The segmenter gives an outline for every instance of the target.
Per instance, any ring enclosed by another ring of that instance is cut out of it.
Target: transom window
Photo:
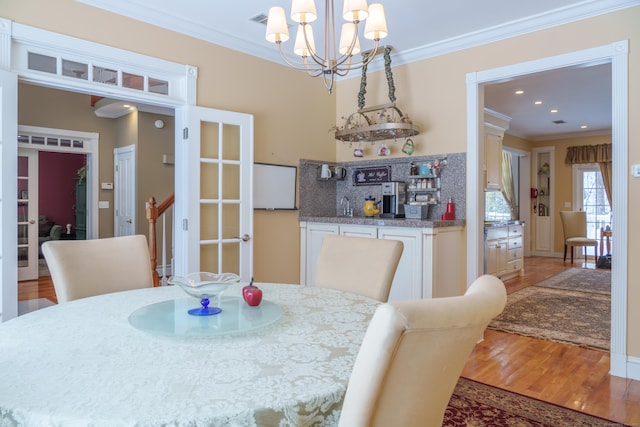
[[[96,64],[92,64],[61,58],[28,51],[28,69],[83,80],[88,80],[94,82],[163,95],[169,95],[169,83],[168,81],[148,76],[107,67]]]

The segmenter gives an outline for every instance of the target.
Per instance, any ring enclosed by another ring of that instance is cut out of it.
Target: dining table
[[[251,308],[242,299],[241,282],[226,290],[218,300],[212,299],[223,311],[214,316],[192,316],[186,311],[200,305],[200,301],[186,294],[177,286],[166,286],[113,293],[71,301],[32,312],[0,324],[0,426],[110,426],[333,426],[337,424],[348,381],[366,329],[379,301],[355,294],[321,287],[271,283],[255,283],[263,292],[262,304]]]

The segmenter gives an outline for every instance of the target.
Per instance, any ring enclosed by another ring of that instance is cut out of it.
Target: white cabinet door
[[[339,234],[342,236],[360,237],[369,238],[378,238],[378,228],[371,226],[347,225],[340,225],[339,230]]]
[[[306,234],[306,252],[305,257],[306,271],[306,275],[304,284],[313,285],[316,271],[317,260],[320,252],[323,240],[326,235],[339,235],[339,226],[336,224],[327,224],[307,223]]]
[[[536,216],[536,236],[535,247],[537,251],[551,251],[551,244],[550,221],[550,216]]]
[[[422,234],[421,229],[385,227],[380,227],[378,230],[378,239],[398,240],[402,241],[404,246],[403,251],[392,285],[389,297],[389,301],[396,301],[422,299],[422,270],[423,266],[422,257]]]
[[[491,241],[487,241],[486,254],[486,269],[485,273],[487,274],[498,275],[498,263],[497,259],[498,259],[497,249],[498,241],[494,240],[489,240]]]
[[[508,270],[508,240],[504,239],[506,240],[501,240],[497,242],[496,249],[496,253],[497,271],[499,276],[505,274]]]

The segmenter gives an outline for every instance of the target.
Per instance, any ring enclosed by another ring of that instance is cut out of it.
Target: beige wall
[[[255,116],[255,161],[296,165],[300,158],[323,160],[353,160],[351,147],[333,142],[328,130],[341,115],[347,116],[357,108],[356,98],[359,82],[357,78],[338,82],[335,96],[329,97],[320,82],[285,67],[115,15],[68,0],[3,0],[3,17],[34,26],[199,67],[198,104],[203,106],[245,112]],[[632,143],[640,138],[640,123],[632,118],[640,116],[640,79],[640,51],[633,46],[640,38],[640,6],[601,16],[393,68],[399,105],[424,131],[415,138],[417,155],[466,151],[466,74],[606,44],[623,39],[630,39],[629,71],[630,79],[629,96],[629,164],[620,166],[629,169],[630,164],[640,162],[640,145]],[[255,280],[297,282],[299,275],[297,214],[286,212],[257,212],[255,219]],[[367,106],[386,103],[386,81],[382,72],[369,74]],[[629,213],[637,212],[640,207],[640,183],[629,179]],[[629,328],[629,355],[640,357],[640,330]],[[635,240],[630,238],[629,248],[616,248],[630,259],[639,258],[640,250]],[[629,281],[628,301],[640,300],[640,283]],[[640,323],[640,313],[629,310],[628,326]],[[630,263],[628,275],[635,278],[640,274],[640,265]],[[629,235],[638,235],[640,224],[630,220]],[[398,146],[391,145],[395,154],[399,152]]]

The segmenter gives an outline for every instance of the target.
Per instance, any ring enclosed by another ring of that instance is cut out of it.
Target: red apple
[[[263,292],[257,286],[253,285],[253,277],[250,284],[242,288],[242,294],[244,299],[249,306],[257,306],[261,303]]]

